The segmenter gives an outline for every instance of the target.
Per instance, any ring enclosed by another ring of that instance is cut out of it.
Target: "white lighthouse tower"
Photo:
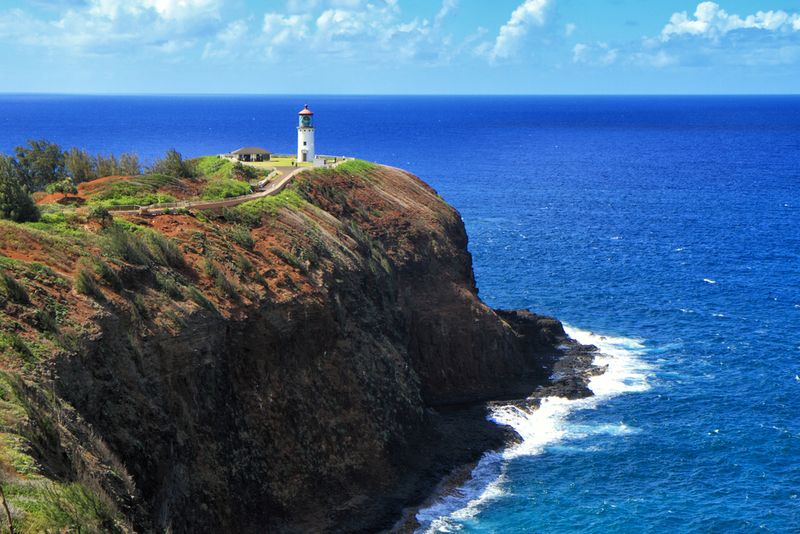
[[[315,155],[315,149],[314,136],[315,130],[313,122],[313,113],[306,104],[303,109],[299,112],[298,139],[297,162],[310,162],[314,161]]]

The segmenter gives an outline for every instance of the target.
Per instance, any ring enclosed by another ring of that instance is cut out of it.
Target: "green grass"
[[[256,226],[261,223],[264,216],[274,217],[282,209],[298,209],[302,207],[305,202],[301,196],[295,191],[289,189],[285,189],[276,195],[264,197],[243,203],[237,206],[225,210],[224,215],[227,221],[250,226]]]
[[[138,195],[132,196],[125,195],[102,200],[93,200],[89,203],[94,206],[102,206],[107,208],[117,206],[146,206],[156,204],[175,202],[176,198],[171,195],[160,193],[143,193]]]
[[[224,230],[224,235],[229,239],[238,244],[244,248],[251,250],[255,247],[255,243],[252,237],[250,227],[239,224],[237,224]]]
[[[251,192],[251,188],[249,184],[242,181],[226,178],[219,178],[208,182],[204,188],[202,194],[203,200],[218,200],[241,196]]]
[[[171,239],[158,232],[129,224],[125,224],[120,221],[116,222],[104,231],[106,250],[110,256],[122,259],[132,264],[139,265],[150,265],[155,264],[180,269],[185,268],[185,262],[183,254],[176,243]]]
[[[182,183],[180,179],[162,174],[148,174],[129,179],[122,179],[108,182],[101,190],[90,194],[89,203],[93,205],[98,205],[107,207],[125,205],[146,205],[158,203],[172,202],[176,199],[171,195],[159,192],[161,188],[169,186],[181,187]]]
[[[196,170],[201,176],[205,176],[211,178],[230,178],[234,164],[230,160],[216,156],[204,156],[189,161],[195,165]]]

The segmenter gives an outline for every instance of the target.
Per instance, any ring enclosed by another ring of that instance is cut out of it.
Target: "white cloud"
[[[437,14],[434,19],[434,26],[440,26],[449,15],[457,9],[458,4],[458,0],[443,0],[441,8]]]
[[[594,45],[589,45],[582,43],[577,43],[572,50],[573,55],[572,59],[573,63],[578,63],[605,66],[610,65],[617,61],[619,54],[619,50],[615,48],[611,48],[607,43],[598,43]]]
[[[545,22],[545,12],[550,0],[526,0],[513,11],[507,23],[501,27],[493,45],[489,46],[484,46],[479,50],[487,54],[492,62],[502,59],[507,59],[517,53],[523,42],[531,26],[542,26]]]
[[[576,30],[577,29],[577,25],[573,23],[569,23],[565,25],[564,33],[566,37],[570,37]]]
[[[166,54],[175,54],[195,45],[219,17],[220,0],[88,0],[68,7],[52,20],[41,19],[21,10],[0,11],[0,39],[18,42],[27,46],[66,50],[79,54],[104,54],[127,53],[145,49],[156,50]]]
[[[661,33],[661,40],[667,41],[676,36],[699,36],[714,40],[718,40],[731,32],[739,30],[759,30],[773,32],[800,31],[800,15],[796,14],[791,15],[784,11],[761,11],[744,17],[726,12],[720,5],[714,2],[707,1],[699,3],[692,17],[686,12],[677,12],[672,15],[669,22],[663,29]]]

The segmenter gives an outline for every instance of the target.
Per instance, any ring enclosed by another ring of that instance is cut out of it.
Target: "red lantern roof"
[[[303,111],[302,109],[299,113],[299,115],[303,116],[306,115],[313,115],[314,113],[309,109],[308,105],[305,105]]]

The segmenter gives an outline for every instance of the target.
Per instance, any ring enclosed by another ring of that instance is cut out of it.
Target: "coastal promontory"
[[[0,221],[0,334],[3,498],[19,532],[67,529],[82,525],[82,531],[157,532],[268,532],[371,531],[392,527],[405,507],[418,504],[452,468],[477,460],[483,451],[501,446],[506,432],[485,420],[485,401],[525,397],[548,380],[565,338],[560,322],[524,311],[496,312],[479,299],[461,216],[420,179],[399,169],[353,160],[332,168],[304,169],[277,194],[218,209],[176,209],[158,213],[116,213],[90,206],[96,192],[143,182],[141,177],[110,177],[84,183],[75,194],[55,195],[58,202],[74,200],[75,209],[46,212],[38,222]],[[175,197],[200,190],[205,182],[196,177],[160,181],[153,193]]]

